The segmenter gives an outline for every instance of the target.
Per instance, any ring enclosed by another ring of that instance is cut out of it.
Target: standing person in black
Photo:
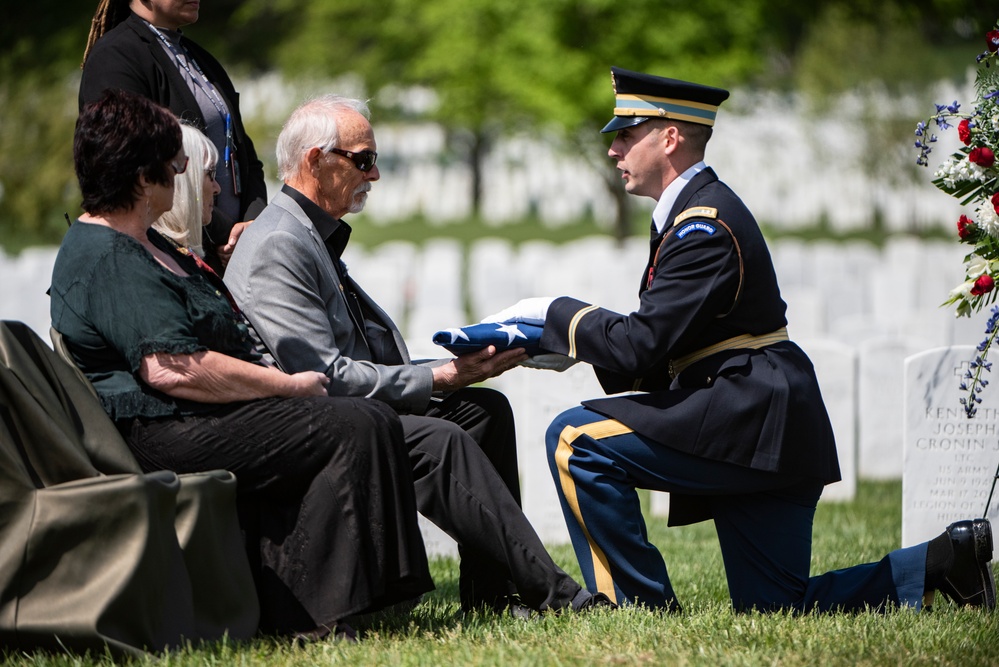
[[[628,395],[590,400],[557,416],[546,433],[549,462],[579,564],[589,589],[602,592],[616,602],[672,610],[680,608],[661,552],[648,541],[636,488],[671,492],[670,526],[714,520],[734,609],[822,611],[909,606],[918,608],[936,588],[959,603],[995,608],[995,587],[989,563],[993,551],[991,527],[985,518],[958,522],[932,541],[893,551],[879,561],[810,577],[812,521],[823,486],[841,478],[833,435],[811,361],[788,337],[786,314],[769,251],[752,213],[703,161],[719,105],[729,96],[728,91],[612,67],[616,103],[613,118],[602,130],[616,133],[608,153],[622,175],[627,193],[655,199],[649,261],[642,272],[637,308],[626,316],[570,297],[527,299],[486,319],[544,324],[540,347],[562,357],[561,366],[574,360],[591,364],[606,393],[635,392]]]
[[[195,23],[199,17],[199,3],[186,0],[101,0],[94,17],[84,59],[79,98],[80,108],[98,99],[105,89],[116,88],[139,94],[171,110],[177,117],[194,125],[208,136],[219,152],[217,179],[221,187],[212,221],[204,230],[206,261],[221,275],[235,244],[247,221],[251,221],[266,204],[267,196],[262,163],[258,159],[252,142],[245,132],[239,108],[239,96],[225,70],[214,57],[180,32],[180,27]]]

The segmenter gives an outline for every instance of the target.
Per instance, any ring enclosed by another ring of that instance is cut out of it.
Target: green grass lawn
[[[135,664],[188,665],[447,665],[823,665],[999,665],[999,614],[957,608],[939,598],[934,611],[791,616],[732,613],[716,538],[712,523],[668,529],[660,518],[649,524],[650,539],[662,549],[686,613],[674,617],[638,609],[604,610],[581,615],[546,616],[530,622],[491,614],[461,615],[457,601],[457,566],[453,559],[435,559],[431,565],[438,589],[426,596],[411,616],[388,619],[372,627],[361,628],[362,641],[352,646],[328,641],[297,647],[268,637],[247,643],[188,648]],[[900,544],[901,484],[895,483],[862,483],[854,503],[820,505],[815,519],[812,571],[816,573],[877,559]],[[112,663],[109,658],[4,655],[4,664],[18,666],[92,665]],[[570,547],[553,548],[553,555],[571,574],[579,575]]]

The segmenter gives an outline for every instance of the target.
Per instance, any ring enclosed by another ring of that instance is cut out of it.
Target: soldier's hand
[[[533,297],[531,298],[523,299],[514,305],[481,319],[481,323],[491,323],[514,322],[536,325],[544,325],[548,309],[555,297]]]

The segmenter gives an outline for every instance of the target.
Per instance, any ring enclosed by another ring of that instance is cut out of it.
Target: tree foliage
[[[453,152],[476,170],[498,137],[516,132],[557,140],[601,169],[618,202],[618,229],[625,230],[629,207],[598,130],[608,118],[613,101],[608,68],[613,65],[724,87],[752,85],[830,92],[849,90],[870,77],[892,82],[933,77],[941,48],[960,41],[963,50],[996,16],[984,0],[901,0],[873,4],[863,0],[700,0],[695,4],[680,0],[503,0],[382,0],[379,4],[354,0],[212,0],[202,6],[200,21],[184,31],[219,57],[231,71],[280,69],[286,76],[354,77],[362,90],[346,91],[373,97],[379,118],[418,113],[446,128]],[[0,151],[0,227],[8,244],[11,230],[27,231],[29,236],[58,240],[62,226],[60,211],[72,208],[75,195],[70,155],[75,106],[75,80],[96,0],[82,3],[40,0],[8,6],[0,26]],[[431,90],[437,104],[421,109],[393,105],[385,92],[408,87]]]

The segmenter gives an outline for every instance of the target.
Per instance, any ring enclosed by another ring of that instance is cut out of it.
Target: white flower
[[[977,255],[972,255],[969,260],[966,270],[966,276],[973,280],[987,272],[989,268],[989,261]]]
[[[991,123],[993,133],[994,132],[999,132],[999,113],[999,108],[996,107],[996,105],[992,105],[991,115],[986,122]]]
[[[967,299],[971,297],[971,290],[974,286],[975,279],[972,279],[965,282],[951,290],[948,297],[952,300],[963,299]]]
[[[976,213],[977,224],[987,233],[992,237],[999,238],[999,218],[990,199],[986,199],[980,203]]]
[[[971,162],[962,153],[950,157],[941,164],[935,173],[933,177],[943,179],[947,187],[953,189],[959,184],[965,182],[982,182],[986,170],[978,165]]]

